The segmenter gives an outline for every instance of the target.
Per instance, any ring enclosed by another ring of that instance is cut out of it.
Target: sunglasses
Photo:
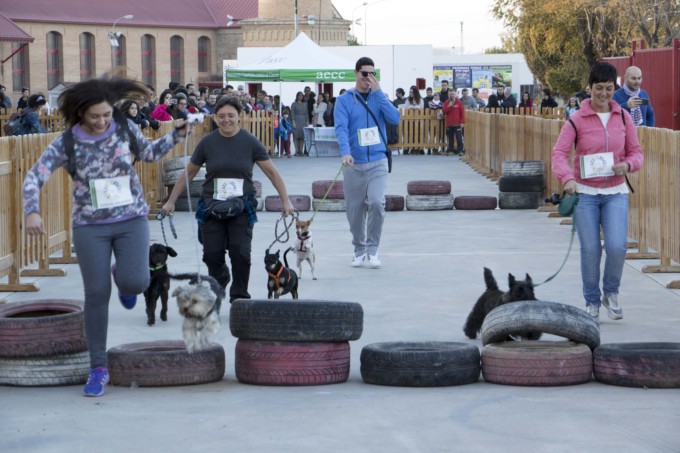
[[[370,75],[376,76],[376,72],[362,71],[361,70],[361,74],[363,77],[367,77]]]
[[[185,102],[180,102],[179,105],[183,105],[185,106],[188,104]]]

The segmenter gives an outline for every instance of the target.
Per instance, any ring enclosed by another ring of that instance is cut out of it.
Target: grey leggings
[[[126,294],[140,294],[148,287],[150,279],[148,267],[149,241],[149,229],[146,217],[139,217],[117,223],[79,226],[73,229],[74,244],[83,281],[85,302],[84,309],[85,332],[87,337],[91,367],[106,367],[106,348],[109,300],[111,295],[111,255],[113,251],[116,262],[116,285]]]

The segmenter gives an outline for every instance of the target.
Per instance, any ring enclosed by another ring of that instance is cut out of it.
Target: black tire
[[[600,331],[599,326],[592,316],[579,308],[554,302],[542,301],[521,301],[505,304],[497,307],[487,314],[482,325],[481,334],[483,345],[495,343],[504,341],[509,335],[520,335],[524,332],[539,332],[551,334],[563,337],[575,342],[585,344],[594,350],[600,343]]]
[[[403,196],[399,195],[385,195],[385,211],[403,211],[405,208],[405,200]]]
[[[164,186],[174,185],[185,170],[183,169],[179,169],[166,172],[164,172],[162,178],[162,182]],[[206,178],[206,172],[205,167],[201,167],[198,172],[192,180],[192,182],[197,181],[203,182]]]
[[[592,352],[587,345],[567,342],[522,341],[491,344],[484,347],[481,354],[482,370],[483,379],[487,382],[506,385],[531,386],[560,386],[581,384],[589,382],[592,378],[593,364]]]
[[[331,190],[327,193],[326,199],[344,199],[344,185],[342,180],[336,180],[335,182],[332,180],[323,180],[319,181],[314,181],[312,184],[312,197],[318,199],[322,199],[328,190],[332,184]]]
[[[314,198],[312,201],[312,208],[314,211],[331,212],[341,212],[346,211],[346,203],[344,199],[328,199],[323,200]]]
[[[0,305],[0,357],[17,358],[47,357],[80,352],[87,350],[87,343],[84,331],[83,301],[64,299],[45,299],[12,303]]]
[[[189,184],[189,188],[190,196],[195,197],[201,197],[202,193],[204,181],[194,181]],[[168,193],[171,193],[174,188],[175,184],[167,186]],[[186,197],[186,189],[185,187],[179,198]]]
[[[480,372],[480,355],[479,350],[476,346],[463,343],[445,342],[389,342],[368,345],[363,348],[361,354],[361,374],[363,381],[369,384],[414,387],[429,387],[463,385],[476,382],[479,378]]]
[[[164,174],[171,171],[184,170],[190,160],[191,156],[185,156],[187,157],[181,156],[183,157],[177,157],[164,159],[162,168]]]
[[[405,205],[407,210],[412,211],[423,211],[446,210],[452,210],[454,205],[454,196],[450,194],[448,195],[407,195],[405,199]]]
[[[289,199],[294,209],[300,212],[310,211],[311,206],[311,198],[306,195],[289,195]],[[278,195],[274,196],[265,196],[265,210],[269,212],[282,212],[283,203],[280,197]]]
[[[90,357],[87,351],[77,353],[58,355],[47,357],[19,358],[0,358],[0,385],[27,386],[60,386],[84,384],[88,379],[90,368]]]
[[[459,196],[454,198],[454,208],[457,210],[495,210],[497,206],[498,201],[496,197],[486,196]]]
[[[451,182],[443,180],[420,180],[418,181],[411,181],[407,182],[407,191],[408,195],[446,195],[451,193]]]
[[[543,175],[535,175],[531,176],[501,176],[498,183],[499,191],[502,192],[539,192],[543,193],[545,189],[545,179]]]
[[[184,342],[180,340],[168,340],[126,344],[110,348],[107,353],[108,367],[112,385],[150,387],[192,385],[219,381],[223,378],[225,371],[225,352],[221,345],[213,343],[206,349],[189,354],[186,349]]]
[[[659,388],[680,388],[680,343],[657,342],[659,343],[633,343],[603,344],[594,351],[594,372],[596,380],[605,384],[630,387]]]
[[[499,192],[499,205],[500,209],[537,209],[543,200],[543,192]]]
[[[507,176],[525,176],[544,175],[545,171],[545,164],[543,160],[529,160],[525,161],[504,161],[502,164],[502,175]]]
[[[175,211],[180,212],[195,212],[197,208],[197,205],[201,197],[193,197],[195,196],[190,197],[190,205],[185,193],[184,195],[178,198],[175,204]]]
[[[363,310],[360,304],[349,302],[311,301],[303,301],[297,300],[286,303],[266,300],[240,299],[233,302],[230,309],[230,327],[232,335],[240,339],[271,341],[320,341],[324,342],[343,341],[352,341],[360,338],[363,330]]]
[[[237,379],[243,383],[261,385],[290,386],[319,385],[341,383],[348,379],[350,368],[350,347],[348,342],[276,342],[247,340],[239,339],[236,344],[235,357],[235,370]]]

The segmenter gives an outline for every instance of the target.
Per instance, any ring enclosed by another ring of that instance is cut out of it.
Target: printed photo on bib
[[[358,135],[358,141],[360,146],[367,146],[376,145],[381,143],[379,131],[377,126],[373,126],[375,127],[360,129],[357,131]]]
[[[587,179],[596,177],[611,176],[615,174],[613,170],[614,161],[612,152],[606,152],[602,153],[599,153],[581,156],[580,159],[581,179]]]
[[[214,189],[213,198],[219,200],[226,200],[233,197],[241,197],[244,193],[244,179],[238,178],[216,178],[214,181]]]
[[[90,181],[90,187],[92,203],[94,209],[112,208],[127,205],[133,203],[133,199],[130,188],[130,175],[120,177],[96,179]]]

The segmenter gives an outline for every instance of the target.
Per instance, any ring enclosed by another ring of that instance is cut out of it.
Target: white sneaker
[[[355,256],[351,264],[352,267],[363,267],[366,260],[366,254],[361,254],[363,255]]]
[[[597,307],[593,305],[587,305],[586,308],[586,312],[593,317],[597,324],[600,324],[599,317],[599,307]]]
[[[381,266],[381,262],[378,257],[378,255],[368,255],[367,261],[366,263],[367,267],[374,269],[380,268]]]
[[[603,296],[601,302],[603,306],[607,309],[607,313],[610,318],[614,320],[619,320],[623,318],[622,310],[619,305],[617,298],[617,294],[609,294]]]

